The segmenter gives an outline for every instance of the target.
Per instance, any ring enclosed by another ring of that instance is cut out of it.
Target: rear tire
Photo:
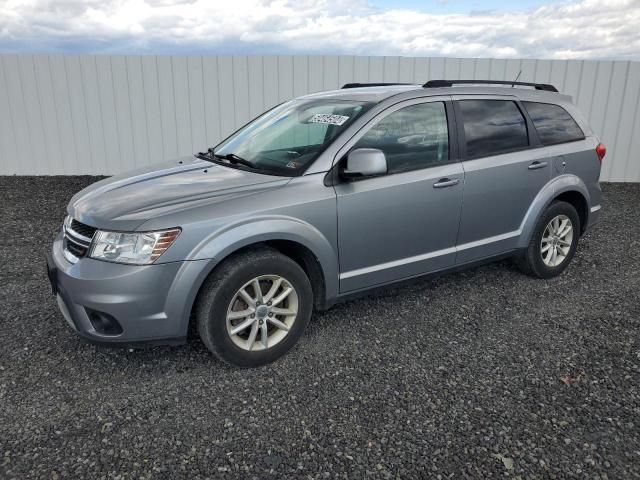
[[[517,259],[517,264],[523,272],[534,277],[548,279],[559,275],[567,268],[575,253],[581,229],[579,216],[576,210],[571,204],[561,201],[556,201],[549,205],[539,218],[528,246],[522,256]]]
[[[263,247],[233,255],[215,269],[203,285],[196,301],[195,315],[200,337],[209,350],[220,359],[230,364],[241,367],[255,367],[271,363],[289,351],[302,335],[311,317],[313,301],[313,294],[310,282],[304,271],[296,262],[272,248]]]

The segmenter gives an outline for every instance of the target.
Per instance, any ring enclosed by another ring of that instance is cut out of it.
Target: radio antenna
[[[514,88],[515,84],[519,78],[522,72],[522,70],[520,70],[518,74],[512,84],[511,88]]]

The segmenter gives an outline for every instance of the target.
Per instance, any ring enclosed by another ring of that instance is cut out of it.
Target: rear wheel
[[[530,242],[525,252],[518,262],[519,266],[526,273],[541,278],[552,278],[562,273],[567,267],[576,251],[580,228],[580,219],[574,207],[566,202],[559,201],[551,204],[543,213],[538,220]]]
[[[297,341],[303,333],[311,316],[313,297],[311,286],[306,274],[296,262],[275,250],[266,247],[232,256],[217,268],[202,287],[196,306],[196,316],[200,337],[208,348],[219,358],[236,366],[251,367],[270,363],[286,353]]]

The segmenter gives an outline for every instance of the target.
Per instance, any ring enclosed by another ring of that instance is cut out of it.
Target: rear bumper
[[[71,263],[63,256],[61,236],[54,241],[52,253],[47,259],[49,276],[61,312],[68,324],[82,337],[93,342],[124,344],[138,343],[171,344],[181,343],[185,340],[191,306],[195,293],[191,291],[197,287],[196,281],[206,262],[174,262],[141,266],[125,265],[100,261],[89,258],[82,258],[76,263]]]
[[[601,209],[601,205],[595,205],[590,208],[587,225],[585,229],[585,233],[592,229],[596,225],[597,225],[600,219]]]

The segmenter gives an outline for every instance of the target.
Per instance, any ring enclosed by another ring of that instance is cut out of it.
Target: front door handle
[[[459,183],[459,179],[455,178],[451,179],[447,178],[442,178],[437,182],[433,184],[434,189],[435,188],[443,188],[453,186],[458,184]]]
[[[534,170],[543,168],[547,166],[547,162],[545,161],[541,162],[539,161],[535,161],[529,165],[528,168],[530,170]]]

